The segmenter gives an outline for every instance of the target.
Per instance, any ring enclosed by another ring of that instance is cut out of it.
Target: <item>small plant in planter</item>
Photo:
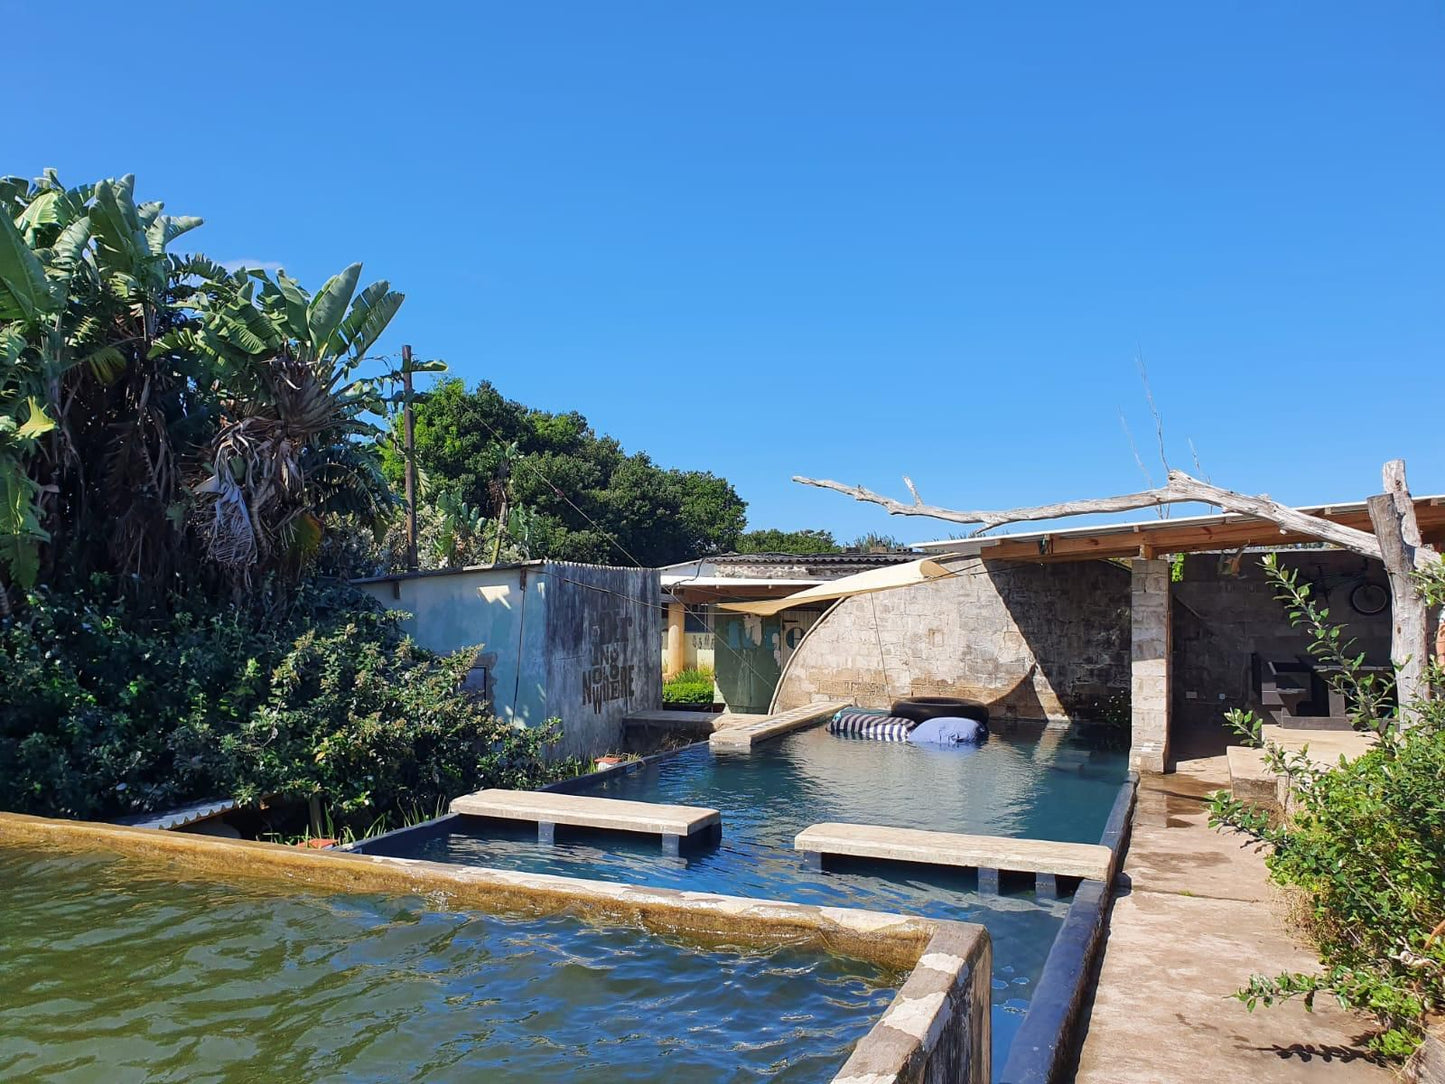
[[[681,707],[694,707],[709,706],[714,703],[714,681],[713,670],[706,668],[695,668],[681,671],[663,685],[663,704]]]

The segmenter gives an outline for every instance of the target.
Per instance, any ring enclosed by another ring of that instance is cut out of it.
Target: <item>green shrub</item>
[[[0,688],[0,808],[35,814],[96,819],[148,812],[210,797],[319,799],[338,826],[359,827],[382,817],[399,822],[403,813],[484,786],[524,787],[546,782],[562,769],[543,761],[544,747],[556,738],[556,726],[525,730],[497,720],[460,688],[472,653],[440,657],[417,647],[397,626],[402,617],[350,588],[302,587],[282,614],[181,607],[169,614],[139,612],[112,598],[111,585],[102,579],[88,591],[62,594],[32,591],[24,608],[0,622],[0,664],[7,676]]]
[[[712,669],[703,667],[682,670],[663,685],[663,700],[665,704],[709,705],[714,702],[714,678]]]
[[[1246,834],[1270,846],[1268,864],[1273,881],[1298,890],[1309,906],[1305,928],[1320,954],[1319,973],[1253,977],[1236,996],[1252,1008],[1299,996],[1309,1008],[1319,993],[1332,994],[1343,1005],[1372,1014],[1382,1025],[1371,1044],[1385,1056],[1404,1057],[1420,1042],[1426,1015],[1445,1010],[1445,943],[1438,928],[1445,919],[1445,805],[1441,799],[1445,768],[1445,708],[1438,699],[1405,705],[1398,715],[1389,705],[1386,686],[1361,669],[1364,660],[1310,597],[1310,587],[1268,559],[1267,569],[1296,622],[1314,634],[1313,653],[1341,669],[1340,685],[1355,706],[1356,725],[1378,733],[1378,745],[1355,759],[1321,769],[1303,755],[1266,744],[1266,757],[1274,770],[1288,777],[1293,792],[1288,817],[1283,821],[1221,792],[1212,798],[1211,822]],[[1231,712],[1230,721],[1241,733],[1258,743],[1261,721],[1251,713]],[[1428,595],[1438,604],[1445,582],[1438,571],[1424,581]],[[1430,677],[1437,688],[1442,676],[1436,667]]]

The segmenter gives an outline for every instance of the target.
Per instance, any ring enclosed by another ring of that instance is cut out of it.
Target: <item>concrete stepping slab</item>
[[[681,840],[705,832],[717,837],[721,829],[720,812],[715,809],[546,792],[488,789],[455,798],[450,806],[451,812],[462,815],[537,823],[540,842],[553,843],[557,825],[659,835],[668,854],[677,854]]]

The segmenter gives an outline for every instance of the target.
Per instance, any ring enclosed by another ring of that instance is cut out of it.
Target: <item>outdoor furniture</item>
[[[1256,653],[1253,657],[1255,690],[1260,706],[1275,724],[1288,729],[1352,730],[1351,714],[1352,706],[1344,692],[1336,688],[1340,667],[1318,661],[1307,655],[1267,656]],[[1381,664],[1366,664],[1361,669],[1363,673],[1391,676],[1394,668]]]

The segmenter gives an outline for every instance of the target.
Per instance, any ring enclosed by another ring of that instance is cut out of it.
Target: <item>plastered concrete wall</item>
[[[1182,579],[1173,585],[1173,732],[1217,730],[1227,709],[1250,707],[1253,701],[1252,653],[1283,657],[1307,652],[1310,637],[1290,627],[1284,605],[1277,600],[1261,566],[1262,553],[1245,553],[1234,564],[1232,555],[1200,554],[1186,556]],[[1351,595],[1361,582],[1387,586],[1382,565],[1357,555],[1333,551],[1289,551],[1279,554],[1281,563],[1315,584],[1317,597],[1330,609],[1330,620],[1344,624],[1371,661],[1388,662],[1390,642],[1389,608],[1376,615],[1360,614],[1351,605]]]
[[[548,587],[545,638],[547,657],[545,699],[549,713],[563,720],[564,739],[558,751],[563,756],[592,757],[623,748],[623,721],[629,714],[661,707],[661,662],[659,649],[665,623],[658,570],[617,568],[547,562],[542,571]]]
[[[553,755],[589,758],[622,748],[622,720],[632,712],[660,708],[662,612],[658,571],[545,562],[528,565],[406,577],[359,585],[385,606],[412,614],[402,626],[423,646],[443,654],[474,647],[488,674],[488,692],[498,717],[533,727],[555,717],[562,720],[564,736]]]
[[[546,717],[545,580],[539,579],[537,566],[516,566],[399,578],[358,585],[388,608],[404,610],[411,615],[402,626],[421,646],[445,654],[468,648],[478,649],[487,670],[493,709],[500,717],[526,724],[538,724]]]
[[[1129,687],[1130,572],[1104,561],[1039,565],[988,563],[972,558],[945,562],[957,574],[906,588],[843,599],[810,630],[784,670],[772,707],[775,712],[822,700],[851,699],[862,706],[885,708],[895,699],[909,695],[953,695],[990,702],[997,717],[1056,721],[1097,716],[1106,697]]]

